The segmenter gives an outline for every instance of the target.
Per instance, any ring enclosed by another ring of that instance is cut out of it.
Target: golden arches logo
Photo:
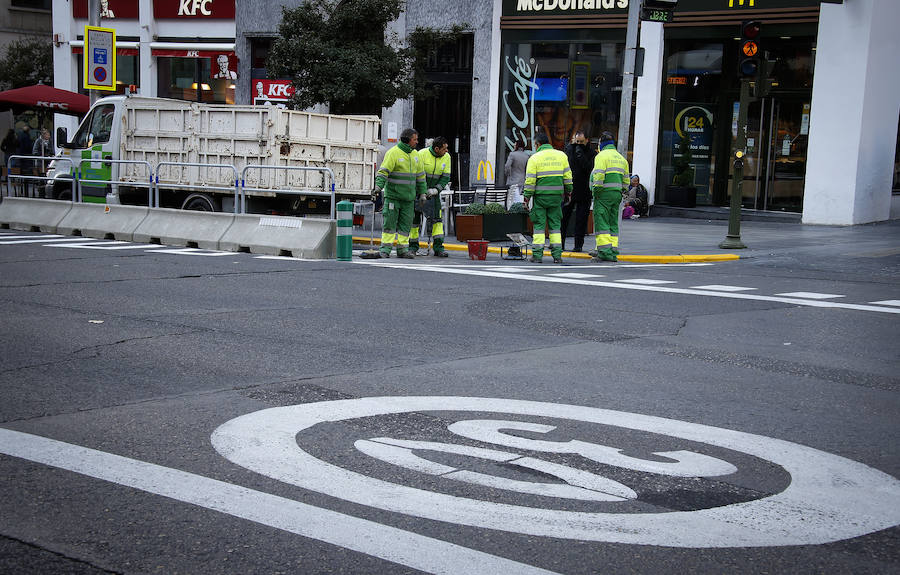
[[[494,172],[493,167],[491,162],[487,160],[479,161],[476,180],[494,181]]]

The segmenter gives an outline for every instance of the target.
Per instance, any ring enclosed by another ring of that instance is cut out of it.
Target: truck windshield
[[[90,115],[81,125],[79,129],[73,137],[69,147],[76,148],[87,148],[95,144],[101,144],[109,141],[115,110],[115,104],[107,104],[95,108]]]

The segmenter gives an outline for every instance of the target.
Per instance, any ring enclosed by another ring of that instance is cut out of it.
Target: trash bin
[[[470,259],[475,260],[485,260],[488,251],[489,241],[485,240],[467,240],[468,247],[468,251]]]

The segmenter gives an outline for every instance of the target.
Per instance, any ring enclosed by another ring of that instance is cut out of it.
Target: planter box
[[[527,223],[528,215],[523,213],[515,213],[513,214],[487,214],[483,215],[482,238],[492,241],[509,241],[507,234],[514,233],[525,233],[527,230]]]
[[[455,220],[455,230],[457,241],[463,241],[484,239],[482,235],[482,215],[468,215],[458,214]]]

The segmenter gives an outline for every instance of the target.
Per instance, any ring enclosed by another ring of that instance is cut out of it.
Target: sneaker
[[[640,218],[641,217],[637,214],[634,214],[630,216],[631,221],[632,220],[636,220]]]
[[[410,251],[405,251],[401,253],[398,253],[398,258],[407,259],[415,259],[415,258],[414,254]]]
[[[445,258],[450,256],[446,250],[441,250],[439,251],[435,251],[433,254],[434,257],[438,257]]]

